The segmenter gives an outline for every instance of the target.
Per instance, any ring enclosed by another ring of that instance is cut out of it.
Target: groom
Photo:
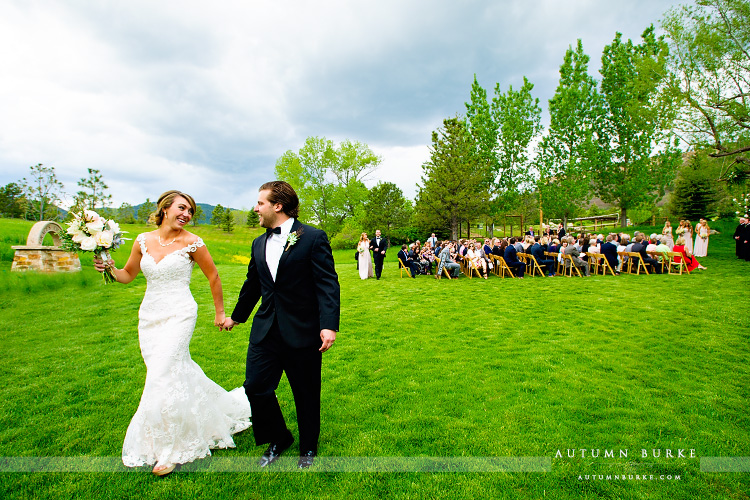
[[[294,396],[299,432],[299,468],[308,468],[316,455],[320,430],[321,355],[333,345],[339,325],[340,305],[340,289],[326,232],[297,222],[299,199],[291,185],[282,181],[274,181],[261,185],[255,210],[259,216],[261,226],[267,228],[266,233],[253,240],[251,261],[233,313],[225,322],[226,330],[247,321],[258,300],[262,296],[261,304],[253,319],[247,357],[245,390],[251,405],[254,434],[257,445],[270,443],[259,462],[261,468],[271,464],[294,442],[293,436],[287,428],[275,394],[281,375],[285,372]]]

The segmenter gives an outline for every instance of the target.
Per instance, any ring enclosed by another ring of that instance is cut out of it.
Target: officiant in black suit
[[[262,298],[261,304],[253,319],[247,358],[245,388],[252,409],[252,425],[257,446],[270,443],[259,462],[261,468],[273,463],[295,441],[287,427],[275,394],[281,375],[285,372],[293,393],[298,420],[300,453],[298,467],[308,468],[317,454],[320,429],[321,355],[333,345],[339,327],[340,305],[340,288],[328,239],[324,231],[302,224],[297,220],[299,199],[292,187],[287,182],[273,181],[261,186],[255,211],[259,214],[260,225],[268,230],[253,241],[251,261],[233,313],[224,326],[229,329],[248,320],[258,300]]]
[[[385,238],[381,237],[381,231],[376,229],[375,236],[370,242],[370,249],[373,253],[373,257],[376,279],[380,279],[382,272],[383,264],[386,253],[387,246],[387,242]]]

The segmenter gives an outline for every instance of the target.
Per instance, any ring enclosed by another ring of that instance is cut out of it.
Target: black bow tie
[[[273,229],[268,229],[266,230],[266,234],[270,235],[271,234],[280,234],[281,232],[281,228],[279,227],[277,227]]]

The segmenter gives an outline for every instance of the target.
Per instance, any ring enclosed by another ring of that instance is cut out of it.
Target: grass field
[[[716,223],[722,234],[711,237],[708,257],[700,260],[709,270],[686,276],[640,276],[469,280],[399,279],[393,251],[389,252],[383,279],[359,281],[351,250],[334,252],[342,288],[341,332],[333,349],[324,355],[321,457],[549,457],[551,466],[543,472],[302,472],[282,467],[262,472],[215,472],[210,466],[197,471],[184,470],[160,480],[148,472],[0,472],[0,498],[410,498],[551,498],[748,499],[750,473],[702,471],[708,457],[750,457],[750,338],[750,264],[735,260],[731,223]],[[0,403],[0,457],[119,457],[126,427],[138,404],[145,374],[137,339],[137,311],[146,285],[142,276],[129,285],[103,285],[83,255],[84,271],[75,275],[51,276],[10,273],[11,245],[23,244],[31,223],[0,219],[0,325],[2,385]],[[213,309],[207,283],[196,267],[192,288],[199,307],[199,318],[190,353],[210,378],[228,389],[241,385],[249,328],[244,325],[220,334],[212,327]],[[232,237],[210,227],[197,227],[219,267],[229,311],[243,280],[250,242],[260,231],[237,230]],[[255,460],[262,452],[248,431],[236,436],[237,449],[216,451],[214,458]],[[291,391],[283,380],[277,395],[294,434],[297,430]],[[666,458],[666,450],[695,449],[695,458]],[[642,458],[641,450],[662,449],[660,458]],[[606,480],[624,474],[655,479]],[[124,248],[115,259],[121,266],[129,253]],[[604,458],[604,450],[615,450],[615,458]],[[127,227],[133,237],[144,227]]]

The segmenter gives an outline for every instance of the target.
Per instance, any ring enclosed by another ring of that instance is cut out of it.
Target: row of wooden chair
[[[660,263],[662,272],[666,269],[669,274],[682,275],[683,271],[691,273],[680,252],[646,252],[654,259],[662,259]],[[648,275],[649,271],[637,252],[617,252],[622,262],[621,273],[628,274],[640,275],[641,270]],[[574,263],[571,255],[562,253],[562,261],[558,260],[558,253],[552,252],[545,252],[545,256],[552,258],[556,263],[556,273],[571,277],[575,274],[582,276],[579,269]],[[587,252],[590,274],[606,276],[608,271],[613,277],[616,273],[602,253]],[[488,256],[493,265],[491,271],[495,275],[501,277],[509,276],[516,277],[502,256],[493,255]],[[518,253],[519,260],[527,265],[527,273],[531,276],[545,276],[544,272],[534,256],[526,253]],[[461,259],[459,263],[462,273],[471,279],[474,275],[482,277],[478,267],[469,259]],[[403,277],[404,273],[411,278],[411,271],[399,257],[400,276]],[[443,267],[443,273],[447,278],[451,278],[447,268]],[[436,271],[439,267],[440,259],[436,255]],[[565,265],[566,260],[570,260],[569,265]]]

